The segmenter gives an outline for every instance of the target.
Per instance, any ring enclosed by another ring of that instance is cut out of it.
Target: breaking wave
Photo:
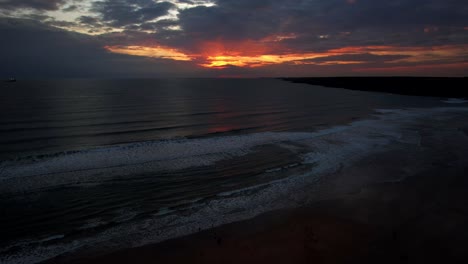
[[[417,131],[411,128],[417,120],[452,111],[468,112],[468,108],[437,108],[435,109],[378,110],[373,119],[357,121],[345,126],[339,126],[315,132],[273,132],[213,138],[173,140],[138,143],[51,155],[42,157],[31,157],[17,161],[6,161],[1,163],[0,190],[2,194],[23,191],[35,191],[60,185],[69,185],[84,180],[98,183],[112,177],[130,177],[139,173],[163,170],[174,170],[213,165],[223,160],[246,155],[255,151],[254,147],[271,144],[284,148],[303,148],[298,154],[302,162],[264,170],[265,174],[279,173],[292,170],[292,174],[287,177],[240,189],[222,192],[211,199],[193,203],[191,207],[185,207],[180,211],[173,211],[163,207],[165,213],[157,212],[152,217],[142,218],[134,218],[135,212],[130,213],[130,220],[103,230],[91,236],[80,237],[71,239],[62,235],[51,236],[33,243],[18,242],[19,249],[13,253],[8,251],[11,247],[0,249],[0,263],[37,263],[60,255],[77,251],[115,249],[127,247],[135,247],[158,242],[228,223],[250,218],[267,211],[301,205],[305,200],[318,199],[322,193],[318,191],[326,176],[367,156],[390,148],[394,143],[419,145],[421,138]],[[99,226],[103,224],[100,219],[95,219],[82,228]],[[306,165],[307,170],[299,170]]]

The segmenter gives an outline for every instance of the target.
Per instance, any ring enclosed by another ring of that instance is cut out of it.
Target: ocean
[[[264,212],[300,203],[300,190],[320,194],[318,190],[323,177],[343,164],[368,153],[391,145],[393,140],[415,140],[412,134],[403,130],[405,125],[425,111],[411,109],[427,109],[448,105],[436,98],[415,97],[327,88],[272,79],[151,79],[145,80],[78,80],[22,81],[3,85],[0,102],[0,263],[35,263],[48,260],[61,255],[79,252],[105,252],[154,243],[223,224],[249,218]]]

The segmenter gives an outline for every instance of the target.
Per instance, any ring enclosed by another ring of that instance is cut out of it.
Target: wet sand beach
[[[340,164],[340,169],[329,174],[321,184],[319,194],[302,196],[302,200],[297,200],[295,208],[277,210],[265,213],[252,219],[224,225],[160,243],[102,255],[98,252],[83,254],[74,254],[57,258],[48,263],[275,263],[462,263],[467,257],[466,246],[468,242],[468,198],[466,194],[468,163],[468,111],[445,111],[426,116],[406,125],[408,129],[419,135],[418,140],[404,140],[390,144],[383,150],[348,164]]]

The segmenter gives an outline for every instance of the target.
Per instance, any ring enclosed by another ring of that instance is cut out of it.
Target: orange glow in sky
[[[181,52],[176,49],[166,47],[158,46],[151,47],[141,46],[107,46],[104,48],[113,53],[116,53],[137,56],[141,56],[153,58],[168,59],[180,61],[191,61],[192,59],[191,57]]]
[[[291,54],[277,55],[271,54],[267,55],[247,56],[208,56],[205,60],[208,62],[199,64],[204,67],[214,68],[218,67],[221,68],[229,66],[248,67],[252,68],[264,66],[274,64],[279,64],[291,62],[298,62],[309,59],[322,58],[320,57],[325,57],[329,56],[325,54],[311,53],[306,53],[304,54]]]
[[[468,45],[453,45],[430,47],[373,46],[365,46],[345,47],[318,52],[279,52],[283,49],[280,44],[274,44],[262,42],[247,41],[235,43],[228,43],[217,41],[201,43],[193,54],[187,54],[179,50],[173,48],[158,46],[109,46],[105,47],[109,52],[138,56],[183,61],[192,61],[202,67],[209,68],[221,69],[232,66],[238,67],[251,68],[261,67],[269,65],[281,64],[302,65],[343,65],[373,63],[370,61],[365,61],[357,59],[353,59],[343,60],[336,56],[345,55],[357,55],[368,54],[376,56],[401,56],[401,58],[395,58],[383,62],[389,66],[399,63],[414,64],[437,64],[438,62],[451,63],[459,63],[468,56]],[[270,39],[275,42],[277,38],[273,37]]]

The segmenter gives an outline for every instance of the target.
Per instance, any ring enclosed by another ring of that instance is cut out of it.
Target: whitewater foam
[[[25,160],[13,161],[5,161],[0,164],[0,193],[9,193],[31,191],[58,186],[84,184],[91,185],[115,178],[123,178],[165,170],[179,170],[192,167],[209,166],[221,160],[248,154],[254,147],[266,144],[272,144],[284,141],[297,140],[314,136],[314,133],[295,133],[291,132],[277,133],[268,132],[248,135],[197,139],[173,140],[158,141],[137,143],[79,151],[68,153],[66,152],[41,158],[32,157]]]
[[[126,247],[135,247],[158,242],[228,223],[247,219],[268,211],[282,208],[298,206],[312,200],[320,199],[324,194],[318,191],[326,176],[350,165],[364,157],[386,150],[396,144],[420,144],[420,138],[411,127],[418,119],[435,117],[442,118],[444,113],[468,112],[468,108],[438,108],[434,109],[379,110],[374,119],[358,121],[347,125],[324,130],[316,133],[264,133],[233,137],[188,141],[168,142],[175,144],[174,149],[182,149],[179,144],[187,143],[192,147],[199,146],[199,150],[188,151],[184,153],[202,153],[201,156],[223,153],[223,157],[231,155],[241,155],[255,146],[290,141],[306,146],[310,150],[302,155],[302,164],[314,164],[310,171],[267,183],[238,190],[243,194],[239,196],[235,191],[221,193],[218,197],[201,204],[195,205],[182,214],[178,213],[126,222],[106,230],[93,237],[85,237],[69,242],[50,244],[50,243],[32,247],[25,246],[17,253],[0,257],[1,263],[36,263],[63,254],[92,247],[96,250],[109,247],[115,249]],[[148,144],[159,144],[157,143],[144,143],[142,153],[148,153]],[[174,150],[175,156],[183,160],[186,156],[177,156]],[[23,175],[17,179],[27,178],[31,176]],[[144,158],[137,156],[136,161]],[[220,144],[214,147],[213,142]],[[243,152],[236,152],[241,148]]]
[[[442,102],[450,104],[461,104],[468,103],[468,100],[459,98],[450,98],[446,100],[442,100]]]

